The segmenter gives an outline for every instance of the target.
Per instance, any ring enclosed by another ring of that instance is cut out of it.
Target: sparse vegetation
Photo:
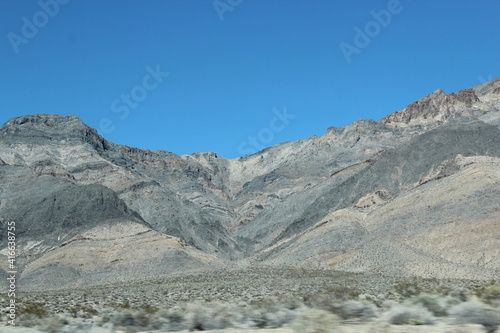
[[[40,302],[30,302],[21,307],[20,312],[21,315],[28,315],[35,316],[39,318],[45,318],[48,314],[48,312],[44,304]]]
[[[498,309],[496,285],[480,281],[415,279],[411,278],[394,281],[377,276],[317,270],[296,270],[290,269],[276,270],[258,268],[235,271],[211,272],[174,277],[161,280],[100,287],[93,289],[23,294],[19,305],[20,313],[18,325],[32,327],[45,332],[78,332],[92,328],[108,332],[120,330],[128,332],[150,331],[169,332],[188,330],[209,330],[230,328],[249,329],[292,327],[296,330],[316,332],[335,332],[339,326],[355,323],[377,327],[378,331],[385,332],[385,325],[427,325],[438,322],[482,324],[490,333],[496,329],[495,322]],[[446,295],[430,292],[444,287],[449,291]],[[313,318],[330,324],[324,326],[311,324]],[[470,299],[480,296],[483,301],[470,304]],[[426,292],[415,295],[416,289]]]
[[[389,323],[397,325],[429,325],[435,323],[435,317],[428,310],[421,306],[396,305],[387,313],[386,318]]]
[[[452,322],[456,324],[467,323],[472,323],[479,324],[483,325],[488,333],[496,332],[500,323],[500,312],[496,309],[490,307],[483,303],[476,301],[472,301],[468,302],[462,303],[451,308],[449,311]]]
[[[418,282],[414,281],[409,282],[407,281],[402,281],[394,285],[394,291],[404,297],[409,297],[418,295],[422,293],[423,292],[422,288],[419,284]]]
[[[341,304],[338,309],[339,310],[334,312],[339,315],[343,319],[357,319],[366,321],[378,317],[376,306],[367,302],[356,301],[354,300],[350,300]]]
[[[292,325],[294,332],[301,333],[332,333],[339,332],[335,329],[339,326],[339,318],[335,315],[323,310],[317,309],[307,309],[298,316]]]
[[[425,308],[429,311],[435,316],[441,317],[446,315],[446,305],[447,307],[446,301],[439,296],[435,295],[427,294],[419,294],[421,295],[411,297],[403,303],[409,305],[415,305],[413,306],[419,305]]]
[[[98,314],[98,311],[93,308],[90,306],[77,305],[69,309],[69,313],[71,314],[73,318],[90,318]]]
[[[482,288],[478,290],[476,290],[478,296],[482,299],[487,303],[491,305],[500,306],[500,286],[496,286],[494,285],[488,287]]]

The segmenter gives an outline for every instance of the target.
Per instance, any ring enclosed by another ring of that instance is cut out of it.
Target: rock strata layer
[[[499,79],[451,94],[438,90],[379,121],[360,120],[341,128],[329,127],[323,136],[283,143],[249,156],[228,160],[209,152],[182,156],[166,151],[154,151],[117,145],[105,139],[78,118],[46,114],[29,115],[8,120],[0,130],[0,218],[16,222],[21,284],[28,289],[88,286],[126,280],[152,278],[163,274],[246,265],[279,265],[332,268],[338,270],[411,276],[491,279],[500,275],[500,83]],[[7,242],[3,237],[0,254],[0,275],[6,276]],[[3,235],[7,226],[1,225]]]

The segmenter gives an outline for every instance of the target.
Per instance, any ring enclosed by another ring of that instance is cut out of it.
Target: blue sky
[[[433,1],[413,0],[215,0],[0,0],[0,124],[16,116],[39,113],[75,115],[113,142],[141,148],[169,150],[180,155],[214,150],[221,157],[232,158],[275,144],[323,134],[328,127],[346,125],[360,118],[376,120],[439,88],[454,92],[499,76],[500,42],[500,2],[496,0],[473,1],[453,0]]]

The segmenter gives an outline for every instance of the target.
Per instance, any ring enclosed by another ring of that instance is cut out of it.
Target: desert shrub
[[[129,310],[124,310],[126,311],[117,312],[113,317],[111,320],[111,323],[116,326],[135,326],[135,321],[134,314]]]
[[[87,322],[69,322],[69,323],[62,327],[58,332],[59,333],[77,333],[75,332],[82,333],[91,333],[89,332],[96,333],[108,333],[112,332],[111,326],[110,325],[109,329],[93,327],[93,323]]]
[[[496,305],[500,304],[500,287],[498,286],[492,286],[485,288],[479,292],[478,291],[478,296],[482,299],[487,303],[489,304]]]
[[[442,303],[445,309],[446,313],[447,316],[448,314],[448,310],[452,307],[462,303],[464,302],[461,299],[449,296],[448,296],[442,299]]]
[[[328,287],[327,290],[328,294],[332,297],[337,300],[345,300],[356,299],[362,292],[358,289],[354,287],[345,285],[338,285],[340,286],[336,286]]]
[[[146,304],[141,307],[142,310],[149,314],[153,314],[157,312],[158,310],[158,308],[153,306],[149,305]]]
[[[119,303],[115,303],[115,308],[127,309],[131,309],[131,305],[129,300],[124,300],[123,302]]]
[[[265,328],[267,324],[266,313],[268,312],[262,308],[261,308],[253,306],[244,310],[244,315],[246,322],[246,326],[253,328]]]
[[[204,330],[223,329],[233,327],[235,326],[236,316],[233,307],[227,304],[213,303],[189,303],[186,308],[186,320],[188,329],[193,330]]]
[[[149,314],[143,310],[140,310],[134,314],[134,318],[135,326],[145,328],[149,327],[151,323],[151,318],[150,314]]]
[[[445,300],[440,297],[436,295],[426,294],[421,294],[417,296],[413,296],[405,301],[403,304],[410,306],[413,305],[419,305],[425,308],[430,311],[433,315],[438,316],[444,316],[447,314],[446,309],[446,304]]]
[[[31,315],[35,316],[39,318],[43,318],[47,317],[48,313],[47,309],[43,303],[35,302],[30,302],[32,303],[28,303],[22,307],[21,306],[20,313],[20,314],[25,315]]]
[[[185,329],[184,328],[186,327],[184,311],[179,307],[174,307],[170,309],[169,309],[167,318],[169,321],[169,326],[172,331]]]
[[[135,322],[134,314],[129,310],[125,310],[123,311],[114,313],[111,318],[111,322],[114,326],[121,327],[132,327],[136,325],[136,320]]]
[[[382,308],[385,303],[392,300],[392,295],[388,294],[380,294],[376,295],[366,294],[362,294],[358,296],[358,300],[363,302],[367,302],[370,303],[374,305],[378,308]]]
[[[209,329],[222,329],[226,328],[235,327],[235,324],[238,318],[238,312],[233,304],[229,304],[213,303],[209,305],[212,306],[212,319],[208,324]]]
[[[97,325],[102,326],[106,324],[108,325],[111,324],[111,319],[115,313],[107,309],[100,313],[100,318]]]
[[[342,301],[333,297],[329,295],[324,295],[320,294],[313,297],[307,298],[306,305],[310,308],[314,308],[334,313],[338,311],[339,308]]]
[[[68,324],[68,322],[65,318],[59,317],[51,317],[43,320],[43,322],[38,327],[39,330],[43,332],[52,333],[56,333],[61,332],[64,326]]]
[[[404,297],[409,297],[418,295],[423,292],[423,288],[416,282],[418,281],[407,282],[409,281],[403,281],[396,283],[393,288],[395,292],[399,294]]]
[[[280,300],[281,303],[283,307],[290,310],[294,310],[299,308],[303,305],[301,301],[296,297],[290,296],[288,296]]]
[[[443,285],[439,285],[434,288],[434,293],[438,294],[439,295],[446,296],[450,295],[453,291],[453,290],[451,287]]]
[[[339,324],[339,317],[326,311],[318,309],[308,309],[303,310],[305,311],[299,314],[292,324],[293,332],[304,333],[333,333],[337,331],[336,329]]]
[[[35,302],[27,303],[19,308],[19,313],[17,322],[19,326],[28,327],[36,327],[45,324],[45,319],[48,318],[49,314],[46,307],[43,303]]]
[[[169,331],[178,331],[186,329],[187,326],[184,314],[184,310],[177,306],[166,310],[168,309],[162,309],[157,312],[156,315],[158,317],[157,321],[162,325],[161,329]]]
[[[357,318],[365,320],[372,318],[377,316],[376,306],[370,303],[354,300],[341,301],[327,296],[320,296],[310,301],[308,305],[309,307],[318,309],[333,313],[338,315],[344,319],[352,319]]]
[[[240,309],[243,316],[242,320],[245,322],[247,327],[260,328],[277,328],[282,326],[294,320],[297,314],[296,311],[290,310],[283,307],[273,306],[275,307],[261,307],[254,305],[248,308],[244,308]]]
[[[485,327],[486,331],[490,333],[495,332],[500,324],[500,313],[496,310],[483,303],[475,301],[471,301],[462,303],[451,308],[449,311],[451,322],[457,324],[469,323],[480,324]]]
[[[98,311],[88,306],[77,305],[69,309],[69,313],[71,314],[73,318],[92,318],[92,316],[97,315]]]
[[[450,294],[450,296],[458,299],[462,302],[465,302],[469,300],[470,298],[470,291],[465,289],[456,289],[458,290],[453,290]]]
[[[396,305],[392,308],[386,314],[386,319],[389,323],[397,325],[429,325],[434,323],[435,319],[431,312],[425,308],[421,306]]]
[[[364,302],[352,300],[350,300],[341,304],[334,312],[334,313],[338,315],[344,319],[352,319],[356,318],[364,320],[368,320],[378,316],[378,314],[375,306],[372,304]]]
[[[291,298],[279,301],[273,298],[261,298],[252,300],[249,304],[244,302],[239,303],[237,310],[239,314],[238,322],[245,327],[258,328],[277,328],[294,320],[297,314],[298,308],[303,305],[301,302]]]
[[[296,318],[297,314],[295,311],[284,308],[276,311],[267,313],[265,316],[266,321],[266,325],[265,326],[269,328],[277,328],[281,327],[286,324],[291,322]]]
[[[99,325],[104,327],[110,324],[115,328],[122,328],[127,330],[127,332],[132,332],[136,331],[140,329],[149,328],[159,328],[159,324],[154,322],[155,318],[151,315],[142,310],[138,311],[134,311],[127,309],[126,310],[114,312],[103,312],[101,315],[101,319]]]
[[[36,316],[32,315],[28,315],[24,314],[19,316],[16,321],[16,325],[23,327],[36,327],[41,325],[44,323],[44,319],[42,319]]]

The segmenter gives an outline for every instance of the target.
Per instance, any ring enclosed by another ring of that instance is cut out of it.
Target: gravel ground
[[[18,315],[16,324],[25,327],[19,328],[3,327],[8,309],[4,307],[0,325],[0,332],[34,333],[38,331],[26,327],[38,327],[41,332],[62,333],[106,333],[123,331],[127,333],[179,331],[188,328],[218,332],[290,333],[294,322],[309,312],[320,311],[328,317],[328,321],[320,321],[319,326],[335,326],[334,332],[347,333],[387,333],[420,332],[450,333],[485,332],[481,325],[451,325],[448,310],[467,301],[479,301],[497,314],[500,325],[500,286],[494,281],[448,280],[403,278],[338,272],[327,270],[313,270],[257,267],[249,269],[214,271],[172,276],[145,281],[137,281],[88,289],[45,291],[24,291],[18,295],[17,303]],[[409,326],[388,324],[402,306],[424,314],[402,323],[415,323]],[[429,318],[433,325],[420,325]],[[431,306],[443,307],[443,314]],[[318,321],[307,319],[306,326]],[[9,300],[4,297],[0,298],[4,305]],[[240,327],[231,329],[217,330],[224,327]],[[433,295],[420,298],[422,294]]]

